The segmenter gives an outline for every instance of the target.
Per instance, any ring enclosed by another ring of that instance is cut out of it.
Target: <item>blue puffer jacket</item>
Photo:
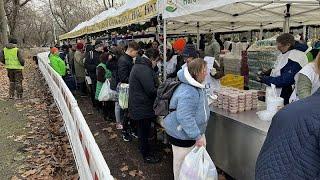
[[[172,112],[164,119],[164,126],[168,134],[173,137],[177,139],[184,140],[197,140],[205,133],[210,113],[204,86],[191,77],[189,73],[187,68],[182,68],[178,73],[178,78],[182,83],[175,91],[171,99],[170,104],[170,109],[174,109],[177,110]]]
[[[308,98],[298,101],[287,106],[277,113],[274,117],[265,141],[256,163],[256,180],[271,180],[275,179],[280,180],[320,180],[320,113],[319,109],[320,105],[320,88],[316,93]]]

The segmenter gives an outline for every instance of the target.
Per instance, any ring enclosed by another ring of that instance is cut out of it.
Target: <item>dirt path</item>
[[[116,130],[114,122],[108,122],[104,120],[102,114],[98,112],[92,107],[90,99],[87,97],[83,98],[76,96],[78,103],[83,114],[93,134],[95,134],[95,139],[111,171],[111,174],[117,179],[132,179],[165,180],[169,180],[173,179],[172,166],[172,153],[169,148],[164,147],[160,144],[151,146],[162,155],[162,162],[158,164],[148,164],[144,163],[140,153],[138,149],[138,141],[139,140],[135,139],[131,142],[124,142],[122,139],[120,130]]]
[[[28,56],[27,63],[24,72],[24,79],[23,83],[24,91],[24,96],[23,100],[8,100],[8,82],[7,73],[3,66],[0,66],[0,147],[0,179],[10,179],[14,180],[21,179],[77,179],[77,174],[70,146],[66,134],[59,131],[63,124],[62,118],[60,116],[57,107],[53,104],[53,100],[42,76],[36,66]]]
[[[0,100],[0,158],[0,175],[1,179],[10,179],[13,175],[17,173],[19,166],[23,164],[24,156],[20,149],[23,148],[23,144],[16,142],[9,137],[12,136],[18,137],[24,134],[26,130],[24,128],[27,122],[22,112],[19,112],[15,107],[13,102]]]

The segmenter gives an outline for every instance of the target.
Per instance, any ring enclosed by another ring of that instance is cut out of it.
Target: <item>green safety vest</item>
[[[60,55],[50,55],[49,59],[50,61],[50,66],[61,76],[65,76],[66,74],[66,72],[67,68],[65,62],[58,56]]]
[[[18,50],[20,49],[16,48],[8,49],[9,48],[4,48],[3,53],[4,51],[5,67],[7,69],[14,69],[21,70],[25,68],[20,64],[20,62],[18,58]]]
[[[108,79],[112,77],[112,73],[108,68],[107,70],[106,64],[102,63],[101,63],[96,67],[99,68],[97,67],[102,67],[105,71],[105,78]],[[102,88],[104,82],[97,81],[96,89],[95,98],[97,101],[99,96],[99,95]]]

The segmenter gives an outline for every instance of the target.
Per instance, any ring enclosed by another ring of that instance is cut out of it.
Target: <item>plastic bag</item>
[[[104,82],[104,83],[99,94],[98,99],[100,101],[116,101],[117,99],[117,92],[110,89],[110,83],[108,79]]]
[[[200,147],[195,147],[185,158],[184,162],[182,164],[180,172],[179,177],[180,180],[218,180],[218,174],[215,166],[208,153],[204,147],[198,148]]]
[[[129,91],[129,84],[121,83],[119,89],[119,104],[122,109],[127,109],[128,107]]]

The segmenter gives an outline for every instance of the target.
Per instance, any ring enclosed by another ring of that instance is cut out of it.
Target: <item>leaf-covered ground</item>
[[[24,96],[23,100],[8,100],[8,83],[7,73],[3,66],[0,66],[0,147],[0,179],[74,179],[78,178],[77,172],[73,158],[72,152],[66,134],[60,130],[63,124],[62,120],[51,96],[49,90],[36,66],[32,61],[31,58],[26,56],[27,60],[27,64],[24,73],[24,80],[23,84],[24,90]]]

